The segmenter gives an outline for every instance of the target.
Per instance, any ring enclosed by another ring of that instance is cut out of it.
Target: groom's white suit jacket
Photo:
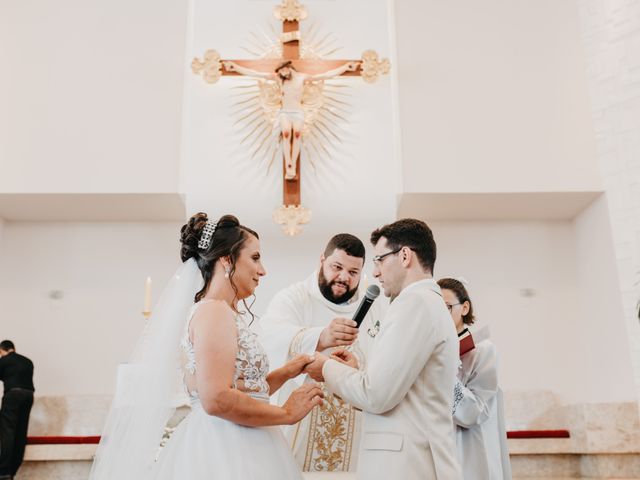
[[[367,360],[363,369],[357,370],[333,360],[325,362],[323,372],[327,388],[364,412],[363,429],[357,475],[361,480],[420,479],[458,480],[462,477],[457,463],[452,412],[453,394],[459,356],[459,345],[453,322],[440,294],[440,288],[433,279],[415,282],[404,289],[391,304],[376,336],[366,339]],[[363,331],[359,336],[370,335]]]

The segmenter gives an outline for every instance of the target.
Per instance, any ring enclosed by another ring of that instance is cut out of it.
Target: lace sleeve
[[[454,388],[454,396],[452,410],[452,415],[455,415],[457,408],[464,397],[463,390],[463,386],[460,380],[456,379],[456,382]]]

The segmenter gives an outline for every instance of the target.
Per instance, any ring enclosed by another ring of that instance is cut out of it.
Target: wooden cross
[[[282,21],[282,32],[280,39],[282,46],[282,57],[275,59],[243,60],[221,59],[217,52],[210,50],[205,53],[203,60],[195,59],[192,64],[192,70],[197,74],[201,74],[207,83],[214,83],[222,76],[235,76],[240,74],[234,71],[229,71],[224,67],[223,62],[229,61],[246,68],[261,72],[272,72],[285,61],[291,61],[294,68],[299,72],[311,75],[321,74],[342,66],[350,62],[359,62],[357,70],[344,72],[341,76],[362,76],[366,82],[371,83],[375,81],[379,75],[389,73],[389,64],[388,60],[379,61],[376,53],[372,51],[365,52],[361,60],[305,60],[300,58],[300,36],[299,22],[305,18],[307,14],[306,9],[296,0],[282,0],[282,4],[274,8],[274,12],[277,18]],[[302,165],[298,156],[295,179],[286,179],[284,175],[285,167],[283,158],[283,203],[285,207],[301,205],[301,179],[300,170]]]

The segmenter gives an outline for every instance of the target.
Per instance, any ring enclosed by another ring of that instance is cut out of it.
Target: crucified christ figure
[[[339,76],[348,71],[356,71],[360,62],[348,62],[338,68],[315,75],[306,74],[298,71],[294,68],[293,63],[289,60],[281,64],[272,72],[261,72],[247,68],[230,61],[223,61],[224,68],[228,71],[234,71],[242,75],[274,81],[278,83],[282,97],[282,103],[277,120],[279,124],[285,163],[285,179],[291,180],[296,178],[297,163],[300,151],[301,132],[304,126],[304,111],[302,107],[302,101],[305,83],[326,80]]]

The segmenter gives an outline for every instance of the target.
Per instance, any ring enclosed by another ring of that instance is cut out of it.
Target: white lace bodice
[[[260,397],[269,396],[269,388],[266,378],[269,371],[269,365],[268,358],[256,335],[245,322],[241,315],[235,315],[237,331],[237,348],[233,386],[249,393]],[[189,336],[189,326],[194,313],[200,304],[207,303],[213,300],[205,300],[197,303],[193,306],[186,325],[181,345],[185,355],[183,378],[188,374],[195,375],[197,366],[194,347]],[[197,391],[190,391],[185,380],[185,388],[192,399],[198,399]]]

